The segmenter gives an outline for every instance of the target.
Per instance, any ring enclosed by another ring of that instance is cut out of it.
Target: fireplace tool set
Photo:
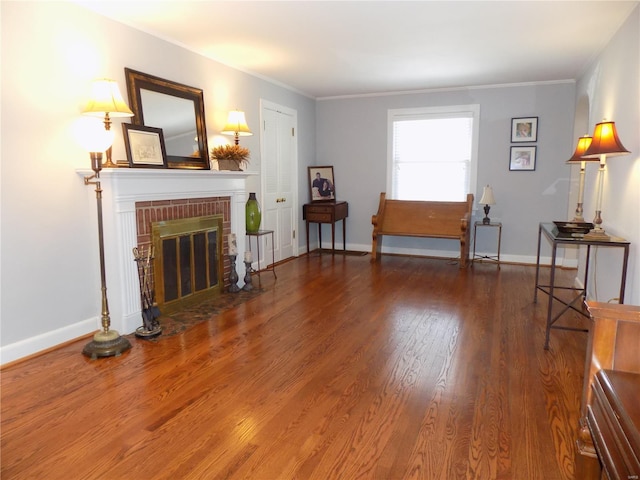
[[[134,258],[137,264],[140,283],[143,325],[136,329],[135,336],[142,338],[152,338],[162,334],[162,328],[158,319],[161,313],[155,301],[155,292],[153,286],[153,280],[151,268],[151,262],[154,258],[153,246],[149,246],[145,255],[144,248],[133,248],[133,252]]]

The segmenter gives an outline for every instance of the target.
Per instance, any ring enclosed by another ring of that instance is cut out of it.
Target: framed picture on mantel
[[[312,202],[321,201],[333,201],[336,199],[335,192],[335,184],[332,166],[314,166],[312,167],[308,167],[309,179],[310,194]]]
[[[130,167],[163,168],[167,168],[167,159],[162,129],[140,125],[126,124],[122,124],[127,157]]]

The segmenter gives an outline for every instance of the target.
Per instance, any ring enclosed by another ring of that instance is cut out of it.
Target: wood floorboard
[[[553,329],[550,350],[543,350],[547,297],[541,293],[533,304],[535,267],[520,265],[477,264],[462,271],[453,261],[386,255],[376,264],[369,257],[323,254],[304,256],[276,266],[278,279],[262,274],[262,293],[177,333],[151,342],[130,337],[134,347],[122,356],[93,361],[80,354],[86,339],[1,369],[0,478],[5,479],[295,479],[574,480],[577,430],[587,334]],[[564,324],[588,325],[577,313],[570,312],[561,317]],[[560,277],[570,283],[575,271],[560,271]]]

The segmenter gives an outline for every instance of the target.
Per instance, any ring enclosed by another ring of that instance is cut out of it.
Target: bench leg
[[[381,245],[381,238],[379,243],[378,238],[378,237],[375,233],[372,238],[372,261],[376,261],[380,255]]]
[[[466,268],[468,264],[469,256],[468,244],[465,242],[461,241],[460,254],[460,260],[459,264],[460,268]]]

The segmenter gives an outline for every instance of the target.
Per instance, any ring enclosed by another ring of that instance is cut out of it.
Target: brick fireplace
[[[251,173],[230,171],[220,172],[197,170],[116,168],[103,170],[100,175],[103,192],[103,212],[107,289],[112,327],[123,334],[133,333],[142,323],[138,273],[132,248],[149,244],[150,236],[147,226],[160,215],[169,219],[216,214],[223,214],[223,232],[225,267],[225,280],[229,267],[226,240],[228,233],[236,233],[239,253],[245,251],[244,211],[247,198],[246,179]],[[88,205],[95,206],[95,191],[87,188]],[[76,172],[83,177],[93,172],[83,169]],[[92,208],[87,217],[96,222],[95,213]],[[96,328],[100,328],[98,318],[96,318]],[[240,265],[235,266],[240,272]],[[242,287],[242,278],[239,283]]]
[[[230,231],[230,197],[209,197],[205,198],[182,199],[136,202],[137,243],[140,250],[145,252],[153,244],[155,248],[155,259],[151,272],[156,295],[156,300],[161,306],[168,303],[174,311],[185,300],[196,300],[211,292],[222,292],[229,283],[230,260],[226,254],[228,247],[226,240]],[[222,247],[222,256],[206,247],[209,243],[209,234],[190,235],[196,230],[200,230],[207,221],[215,225],[211,238],[211,247],[216,247],[219,241]],[[164,244],[176,247],[179,242],[180,255],[175,255],[170,259],[166,257]],[[158,238],[160,229],[174,230],[178,229],[179,233],[167,234],[165,240],[153,239],[153,233]],[[172,280],[164,267],[169,262],[173,264],[179,263],[181,268],[176,268]],[[194,247],[198,241],[203,244],[198,255],[198,249]],[[168,288],[169,281],[173,288]],[[222,275],[217,274],[221,269]],[[200,269],[200,274],[195,273]],[[186,254],[188,258],[182,258]]]

